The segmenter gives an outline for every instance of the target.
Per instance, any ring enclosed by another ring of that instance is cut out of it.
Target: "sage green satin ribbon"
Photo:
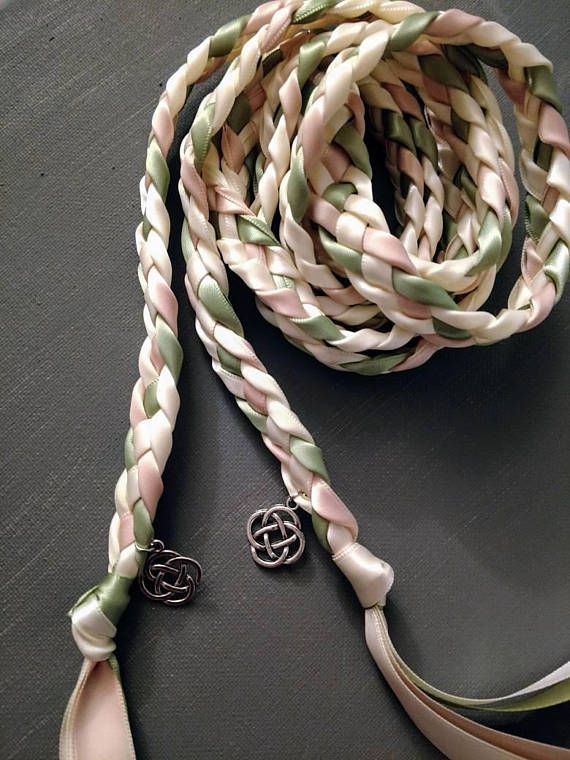
[[[468,699],[447,694],[427,684],[401,660],[390,641],[382,608],[393,579],[391,568],[359,544],[357,521],[335,492],[321,451],[251,347],[229,297],[226,267],[233,269],[256,294],[261,313],[295,345],[335,369],[369,375],[416,368],[444,346],[487,345],[539,324],[561,297],[570,269],[570,146],[550,63],[533,47],[496,24],[456,10],[427,12],[403,0],[275,0],[224,26],[190,52],[187,61],[172,75],[154,113],[141,192],[142,220],[136,236],[147,333],[139,358],[140,378],[134,387],[124,452],[125,468],[117,484],[109,544],[109,570],[103,581],[80,597],[70,612],[74,637],[86,659],[63,722],[61,760],[132,760],[134,753],[114,651],[116,628],[154,532],[152,526],[179,405],[177,384],[182,361],[168,252],[170,222],[165,202],[170,180],[167,156],[175,137],[177,118],[194,85],[228,63],[219,84],[205,97],[181,146],[179,187],[185,218],[181,235],[188,294],[196,313],[196,326],[216,372],[281,465],[285,488],[310,512],[317,539],[352,584],[365,610],[366,637],[372,656],[413,721],[442,752],[458,760],[569,758],[570,752],[481,727],[444,706],[511,713],[558,704],[570,698],[570,662],[521,691],[495,699]],[[504,309],[495,317],[481,309],[510,250],[518,203],[512,150],[483,66],[493,67],[514,105],[522,142],[521,160],[527,231],[520,276]],[[368,122],[384,141],[388,173],[394,186],[398,237],[392,233],[372,199],[372,166],[364,138],[364,113],[368,108]]]

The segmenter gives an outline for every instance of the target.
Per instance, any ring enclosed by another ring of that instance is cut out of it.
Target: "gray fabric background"
[[[6,760],[55,758],[60,718],[81,664],[65,616],[70,604],[105,572],[107,534],[140,344],[144,335],[133,236],[139,218],[138,189],[152,109],[166,79],[192,47],[218,25],[253,8],[250,0],[81,2],[15,0],[0,10],[2,251],[0,259],[1,315],[1,617],[0,756]],[[291,347],[258,316],[250,294],[233,278],[230,286],[249,337],[324,450],[334,483],[358,518],[363,542],[394,565],[396,578],[387,614],[400,653],[427,679],[450,691],[486,696],[517,688],[569,658],[569,531],[570,299],[565,297],[546,324],[492,348],[441,352],[425,367],[404,375],[364,378],[330,372]],[[143,602],[136,593],[121,626],[118,649],[139,758],[297,758],[405,760],[440,757],[413,727],[375,669],[363,640],[363,616],[354,595],[309,531],[307,558],[295,571],[269,574],[252,565],[245,545],[244,524],[250,511],[284,497],[277,465],[210,369],[181,286],[180,211],[171,192],[176,290],[181,299],[180,330],[186,358],[180,382],[182,406],[156,527],[167,543],[200,559],[206,571],[204,587],[193,607],[175,612]],[[538,46],[555,64],[560,93],[569,106],[569,0],[457,0],[463,9],[496,19]],[[564,707],[502,721],[513,733],[570,745],[569,709]],[[520,223],[511,260],[501,277],[499,307],[517,273],[521,236]]]

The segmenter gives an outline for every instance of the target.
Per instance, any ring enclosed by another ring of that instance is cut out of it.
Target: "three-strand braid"
[[[133,390],[123,472],[115,490],[116,511],[110,527],[108,576],[81,598],[72,610],[73,633],[82,652],[92,662],[110,659],[116,627],[153,535],[152,523],[163,488],[162,474],[171,449],[179,401],[176,385],[183,357],[177,337],[177,303],[171,289],[172,270],[168,254],[170,223],[165,201],[170,179],[167,158],[174,141],[177,119],[194,85],[228,63],[220,83],[203,98],[191,128],[180,144],[180,196],[184,213],[182,248],[186,263],[186,288],[196,315],[196,328],[215,370],[280,464],[286,488],[310,514],[320,543],[339,561],[357,544],[357,521],[332,488],[322,453],[250,345],[230,301],[226,266],[231,268],[256,295],[260,311],[290,341],[334,369],[372,375],[418,367],[441,348],[490,344],[540,324],[561,296],[568,275],[570,232],[570,146],[548,59],[498,24],[459,11],[427,12],[408,2],[381,0],[275,0],[226,25],[195,48],[168,81],[154,113],[140,193],[143,219],[136,233],[147,336],[139,354],[140,377]],[[493,67],[514,108],[521,143],[520,166],[524,186],[527,234],[521,258],[521,272],[505,307],[496,316],[482,309],[509,252],[519,204],[514,152],[482,64]],[[366,124],[384,157],[394,192],[397,229],[391,231],[383,211],[372,199],[372,163],[364,138]],[[384,563],[379,570],[388,591],[392,577]],[[357,588],[359,582],[339,564]]]

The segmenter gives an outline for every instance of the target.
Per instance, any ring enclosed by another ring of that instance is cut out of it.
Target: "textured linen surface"
[[[100,4],[92,11],[83,4],[14,3],[0,11],[6,108],[3,122],[2,203],[6,248],[2,258],[4,421],[2,432],[5,600],[3,621],[2,756],[24,758],[53,757],[60,715],[79,662],[70,637],[64,611],[100,572],[141,329],[133,234],[138,219],[137,190],[150,113],[165,79],[187,52],[215,27],[252,8],[248,3],[209,3],[206,11],[197,4]],[[497,347],[440,353],[430,364],[404,376],[369,378],[337,376],[289,347],[255,313],[250,295],[232,278],[232,291],[253,343],[323,447],[336,486],[359,519],[364,542],[392,563],[398,578],[388,606],[393,637],[412,666],[444,689],[476,694],[513,690],[567,657],[568,535],[566,462],[568,401],[565,339],[569,310],[564,299],[544,325]],[[204,591],[193,609],[177,614],[133,602],[120,626],[119,651],[140,757],[262,757],[269,738],[275,757],[438,757],[405,717],[376,672],[364,645],[358,603],[313,539],[303,568],[277,576],[259,572],[248,560],[243,524],[252,509],[283,496],[278,470],[214,376],[193,332],[192,318],[179,285],[181,339],[187,356],[179,386],[183,400],[156,529],[170,544],[199,558],[207,572]],[[535,45],[553,61],[559,90],[568,107],[567,5],[554,2],[461,3],[462,9],[495,19]],[[508,725],[532,738],[569,743],[567,706]],[[501,275],[505,293],[516,277],[520,224],[511,260]],[[181,270],[175,214],[171,245],[179,282]],[[460,3],[425,4],[426,9],[451,7]]]

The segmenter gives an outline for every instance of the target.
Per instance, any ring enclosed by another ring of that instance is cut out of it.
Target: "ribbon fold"
[[[117,660],[112,654],[107,660],[95,661],[85,658],[75,687],[69,700],[64,716],[60,734],[59,760],[136,760],[127,711]]]
[[[183,356],[177,335],[178,303],[171,286],[172,266],[168,252],[171,219],[165,204],[170,181],[169,157],[181,112],[194,85],[225,66],[222,76],[202,100],[189,132],[181,139],[179,192],[184,216],[181,245],[186,265],[185,285],[196,316],[196,329],[212,361],[212,367],[279,462],[286,490],[310,513],[317,538],[353,586],[366,613],[366,640],[376,663],[413,721],[442,752],[454,760],[569,760],[570,751],[514,737],[477,724],[449,708],[518,711],[553,705],[569,698],[569,664],[510,696],[477,701],[446,694],[423,681],[401,660],[390,641],[382,609],[393,580],[392,568],[359,544],[357,519],[334,491],[321,450],[251,346],[229,296],[229,268],[254,292],[261,314],[293,344],[335,370],[374,375],[417,368],[442,349],[496,343],[540,324],[560,299],[570,270],[570,144],[549,60],[500,24],[455,9],[426,12],[408,0],[272,0],[224,26],[198,45],[170,77],[154,111],[140,191],[142,219],[135,233],[147,335],[141,348],[124,449],[124,468],[115,488],[115,513],[110,525],[108,575],[72,608],[73,636],[86,659],[63,721],[60,751],[61,760],[132,760],[135,755],[114,650],[115,631],[150,542],[180,401],[177,386]],[[521,144],[520,167],[524,187],[527,231],[519,276],[503,308],[496,314],[483,310],[510,250],[519,204],[515,154],[484,66],[491,66],[513,105]],[[373,165],[378,155],[386,157],[383,170],[392,182],[397,230],[391,230],[372,190]],[[381,146],[371,158],[364,137],[368,128]]]

